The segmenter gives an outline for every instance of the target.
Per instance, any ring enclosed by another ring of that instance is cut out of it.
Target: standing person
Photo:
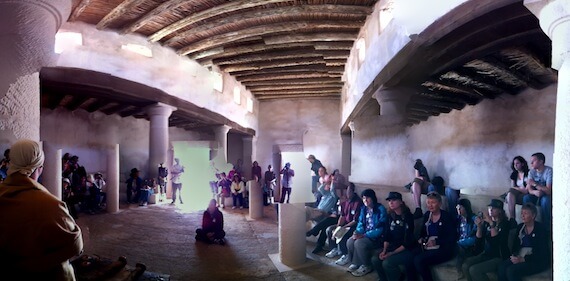
[[[275,175],[272,169],[272,165],[268,165],[268,169],[265,173],[264,176],[264,205],[267,206],[271,203],[271,199],[269,199],[273,197],[273,187],[275,184]]]
[[[196,229],[196,234],[195,239],[198,241],[202,241],[210,244],[215,243],[213,244],[225,245],[225,232],[223,229],[224,220],[223,222],[223,215],[216,206],[216,199],[211,199],[209,203],[208,208],[204,211],[202,221],[202,228]]]
[[[347,270],[357,277],[363,276],[369,273],[373,270],[371,262],[372,252],[376,249],[380,248],[382,235],[387,221],[387,215],[385,207],[377,201],[375,191],[371,189],[367,189],[362,192],[362,200],[364,205],[361,209],[356,230],[352,236],[347,242],[348,254],[348,259],[351,263]]]
[[[412,183],[411,190],[413,194],[414,204],[415,202],[415,207],[414,218],[418,219],[422,217],[421,202],[421,195],[428,193],[428,187],[430,183],[430,178],[427,169],[424,165],[421,159],[416,159],[414,166],[415,177]]]
[[[551,226],[552,214],[552,203],[551,199],[552,191],[552,183],[553,171],[552,167],[545,166],[545,157],[543,153],[534,153],[530,159],[531,169],[528,176],[527,188],[529,194],[525,195],[523,199],[523,203],[532,203],[540,206],[541,212],[541,222],[545,225],[546,229],[550,232],[552,225]]]
[[[285,202],[289,203],[290,196],[292,189],[293,180],[291,179],[295,176],[294,170],[290,168],[291,164],[290,163],[286,163],[284,168],[280,171],[280,174],[282,174],[282,179],[281,183],[282,187],[280,203],[284,203],[285,199],[286,194],[287,196],[287,201]]]
[[[506,195],[505,200],[508,206],[508,216],[511,221],[515,221],[516,216],[515,211],[516,204],[523,204],[523,200],[524,196],[528,194],[527,184],[529,171],[528,165],[526,160],[521,156],[515,156],[511,164],[512,173],[510,174],[511,186],[509,190]]]
[[[184,166],[180,165],[179,160],[179,158],[175,158],[175,163],[172,167],[171,174],[172,187],[173,191],[172,200],[171,204],[175,204],[178,196],[180,201],[180,204],[183,204],[183,202],[181,194],[181,190],[182,186],[181,177],[182,173],[184,173]]]
[[[245,189],[243,181],[242,182],[239,176],[240,175],[234,174],[231,185],[231,191],[232,195],[233,203],[232,209],[236,209],[237,205],[237,201],[239,201],[240,209],[243,209],[243,193]]]
[[[401,273],[399,266],[403,265],[405,269],[406,275],[408,281],[415,281],[417,278],[413,262],[414,253],[417,246],[414,235],[414,219],[410,210],[402,200],[402,195],[398,192],[390,192],[387,198],[389,209],[387,226],[384,233],[384,242],[383,247],[379,254],[375,254],[371,259],[380,281],[399,281]]]
[[[260,182],[262,177],[261,172],[262,174],[262,170],[257,161],[253,161],[251,171],[252,179],[253,180],[257,182]]]
[[[142,188],[143,181],[140,177],[140,171],[136,168],[132,168],[131,171],[129,179],[128,178],[126,182],[127,186],[126,195],[127,193],[127,203],[131,204],[132,203],[136,203],[137,200],[138,202],[138,196],[133,197],[133,191],[136,192]]]
[[[547,242],[549,239],[549,235],[543,225],[535,220],[537,213],[536,207],[531,203],[522,205],[521,214],[522,223],[518,225],[517,230],[518,236],[513,240],[512,245],[513,253],[508,260],[503,261],[498,268],[498,281],[521,281],[523,276],[527,276],[535,274],[545,270],[550,266],[550,259],[549,246]]]
[[[441,209],[442,201],[441,195],[436,192],[428,192],[426,201],[428,210],[423,216],[423,224],[419,241],[424,251],[414,257],[414,264],[417,271],[424,281],[430,281],[434,280],[431,271],[432,266],[445,262],[452,259],[454,255],[456,244],[456,228],[455,217],[446,211]]]
[[[320,199],[318,191],[318,185],[320,176],[318,175],[319,168],[323,166],[320,160],[316,159],[315,155],[310,154],[307,159],[311,164],[312,185],[311,188],[312,193],[315,195],[316,199],[315,207],[319,203]]]
[[[43,170],[44,155],[38,142],[23,139],[18,141],[12,145],[10,155],[11,160],[7,178],[0,186],[0,270],[4,279],[9,280],[75,280],[74,271],[69,262],[70,258],[81,253],[83,249],[83,241],[80,229],[69,213],[65,203],[54,196],[42,185],[37,181]]]
[[[160,163],[158,169],[158,174],[157,181],[159,186],[159,190],[161,198],[159,199],[162,203],[164,197],[165,200],[166,198],[166,190],[167,182],[168,170],[164,165],[164,163]]]
[[[475,220],[477,227],[476,237],[479,239],[484,239],[484,249],[483,253],[477,256],[466,259],[462,267],[464,275],[467,277],[468,281],[487,281],[489,279],[486,273],[491,272],[496,272],[498,265],[510,257],[508,245],[508,238],[510,230],[510,224],[505,214],[503,207],[503,202],[497,199],[492,199],[488,207],[488,214],[479,215]]]
[[[97,203],[97,205],[101,207],[102,208],[106,206],[106,183],[101,172],[98,172],[94,174],[95,179],[94,184],[99,191],[99,197]]]

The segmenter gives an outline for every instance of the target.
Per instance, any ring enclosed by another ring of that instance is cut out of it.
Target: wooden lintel
[[[113,21],[121,17],[127,12],[132,9],[132,7],[137,5],[143,2],[145,2],[145,0],[125,0],[117,6],[109,13],[102,19],[97,23],[96,28],[100,30],[107,28]]]
[[[294,43],[305,42],[330,41],[342,41],[353,40],[353,41],[357,39],[357,33],[340,32],[334,33],[329,32],[323,33],[310,33],[291,35],[286,35],[266,37],[263,38],[264,42],[269,45],[276,44]]]
[[[73,11],[69,19],[70,22],[72,22],[76,21],[83,12],[89,5],[91,2],[91,0],[81,0],[81,1]]]

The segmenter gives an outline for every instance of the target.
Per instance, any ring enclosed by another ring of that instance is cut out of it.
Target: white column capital
[[[414,92],[413,89],[405,87],[397,87],[385,88],[381,87],[373,94],[373,98],[377,100],[377,101],[380,106],[380,115],[384,116],[389,115],[403,116],[405,113],[405,109],[408,102],[410,98]]]
[[[524,4],[539,20],[541,28],[552,41],[552,67],[558,70],[561,68],[565,59],[570,59],[570,0],[525,0]]]
[[[150,116],[164,116],[169,117],[172,113],[173,111],[177,110],[177,108],[166,104],[160,103],[156,103],[145,108],[145,112]]]
[[[226,135],[229,131],[231,128],[231,126],[225,125],[219,125],[221,126],[214,127],[214,131],[216,135],[216,136],[220,135]]]

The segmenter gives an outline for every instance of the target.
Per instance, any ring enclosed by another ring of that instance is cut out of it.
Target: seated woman
[[[335,263],[339,265],[345,265],[349,262],[348,260],[347,251],[348,253],[346,242],[353,234],[356,228],[362,204],[362,200],[355,192],[355,187],[353,183],[350,182],[346,190],[346,197],[340,204],[340,212],[338,220],[336,224],[328,227],[326,231],[329,245],[332,249],[325,256],[328,258],[333,258],[339,255],[341,256]],[[344,229],[344,233],[340,239],[333,237],[333,232],[339,227]]]
[[[232,179],[231,187],[231,191],[233,202],[232,210],[233,208],[234,210],[237,206],[237,201],[239,201],[240,209],[243,209],[243,192],[245,191],[245,187],[244,184],[239,175],[234,173],[234,175]]]
[[[451,213],[455,211],[456,206],[460,196],[460,191],[452,188],[448,186],[445,186],[445,182],[443,178],[439,176],[433,178],[431,183],[428,187],[428,192],[436,192],[441,195],[445,194],[447,201],[447,206],[442,206],[442,208]]]
[[[517,226],[517,238],[513,240],[512,246],[513,254],[509,259],[502,262],[498,269],[498,281],[521,281],[523,276],[527,276],[535,274],[545,270],[550,266],[550,256],[548,242],[549,236],[544,226],[535,220],[537,215],[537,208],[531,203],[527,203],[522,206],[521,215],[522,223]]]
[[[150,178],[150,179],[145,180],[142,187],[139,191],[140,195],[139,196],[139,206],[147,206],[151,195],[154,194],[154,191],[157,185],[155,180],[154,178]]]
[[[217,203],[217,207],[222,206],[220,207],[225,208],[225,203],[224,205],[225,198],[230,197],[231,192],[230,189],[232,181],[228,178],[226,176],[225,172],[220,173],[220,179],[217,184],[218,186]]]
[[[202,228],[197,229],[195,239],[198,241],[202,241],[210,244],[215,243],[213,244],[225,245],[225,232],[223,229],[223,215],[216,206],[216,199],[211,199],[207,209],[203,214]]]
[[[416,159],[414,166],[415,176],[414,180],[412,182],[411,190],[413,194],[415,206],[416,208],[414,214],[414,218],[422,218],[421,201],[421,194],[425,194],[428,192],[428,188],[430,181],[428,172],[421,159]]]
[[[445,262],[453,258],[455,252],[456,242],[456,225],[454,216],[446,211],[441,209],[442,201],[441,195],[436,192],[428,192],[426,201],[428,210],[423,216],[424,227],[422,227],[419,242],[424,251],[414,257],[414,264],[417,271],[424,281],[430,281],[434,279],[431,273],[431,267],[438,264]]]
[[[517,156],[513,159],[511,167],[512,171],[510,176],[511,182],[511,186],[505,198],[505,200],[508,206],[508,215],[510,220],[515,220],[515,210],[516,204],[523,204],[523,198],[528,192],[526,187],[526,183],[528,178],[529,168],[526,160],[521,156]]]
[[[373,251],[381,247],[381,238],[387,219],[387,215],[385,207],[378,202],[374,190],[370,189],[366,189],[361,193],[363,204],[360,213],[357,226],[355,231],[351,238],[347,240],[348,256],[348,261],[351,263],[347,270],[357,277],[364,276],[372,271],[371,259]]]
[[[464,278],[462,267],[464,260],[469,257],[477,255],[481,252],[477,246],[476,234],[477,228],[475,224],[476,214],[475,216],[472,210],[471,203],[468,199],[460,199],[457,205],[457,216],[458,236],[457,247],[458,249],[456,263],[456,269],[458,273],[458,279]]]
[[[306,206],[307,214],[307,218],[317,221],[317,223],[311,230],[306,233],[307,238],[312,235],[316,236],[319,235],[316,247],[311,253],[316,254],[322,251],[326,240],[326,228],[337,223],[338,219],[337,203],[338,199],[334,190],[334,186],[331,180],[333,178],[328,178],[328,180],[324,182],[319,186],[318,191],[321,195],[321,199],[316,209]],[[325,167],[321,167],[319,171]]]
[[[488,214],[481,214],[474,220],[477,227],[476,235],[477,239],[484,239],[484,250],[480,255],[466,259],[462,267],[463,272],[469,281],[474,280],[490,280],[487,276],[487,272],[496,272],[498,265],[503,261],[509,258],[510,254],[508,246],[508,237],[510,230],[510,224],[507,219],[503,207],[503,201],[493,198],[488,206]]]
[[[379,254],[372,257],[372,262],[381,281],[399,281],[401,273],[399,266],[403,265],[407,274],[407,281],[413,281],[417,280],[415,269],[413,263],[414,251],[417,246],[414,235],[414,218],[409,209],[402,200],[402,195],[398,192],[390,192],[387,198],[389,208],[388,213],[388,222],[384,234],[384,243],[383,248]]]

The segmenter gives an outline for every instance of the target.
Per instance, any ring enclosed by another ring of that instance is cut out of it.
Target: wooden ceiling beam
[[[96,28],[100,30],[105,29],[117,19],[118,19],[123,16],[129,11],[133,9],[133,7],[145,2],[147,2],[144,0],[124,0],[102,19],[97,23]]]
[[[272,36],[263,38],[264,42],[269,45],[277,44],[296,43],[306,42],[329,41],[344,41],[351,40],[353,41],[357,39],[357,33],[341,32],[321,32],[319,33],[309,33],[290,35]]]
[[[145,114],[144,110],[142,108],[135,106],[133,106],[129,109],[127,109],[120,112],[119,115],[124,118],[125,117],[132,116],[136,115]]]
[[[305,78],[277,79],[273,79],[273,80],[265,78],[266,79],[261,79],[248,81],[240,80],[241,83],[247,87],[254,86],[277,85],[302,85],[321,84],[328,83],[341,82],[340,78],[325,78],[321,77],[311,78],[303,77]]]
[[[198,52],[188,55],[189,58],[194,59],[217,59],[226,57],[230,57],[261,52],[267,51],[292,49],[299,48],[314,48],[313,44],[309,43],[297,43],[293,44],[273,45],[268,45],[264,43],[256,43],[258,44],[245,45],[234,47],[221,47]],[[208,54],[211,50],[221,49],[221,52],[216,54]]]
[[[256,97],[257,99],[261,101],[265,100],[284,99],[290,99],[301,98],[306,100],[307,99],[315,99],[330,98],[339,99],[341,95],[335,94],[302,94],[282,95],[279,94],[275,95],[268,95]]]
[[[111,115],[127,109],[127,105],[120,103],[118,103],[118,104],[101,109],[101,111],[108,115]]]
[[[466,104],[462,103],[446,101],[429,99],[417,97],[413,97],[411,98],[409,103],[411,104],[410,107],[413,107],[413,104],[425,105],[435,107],[437,107],[441,109],[455,109],[460,110],[464,108]]]
[[[479,93],[485,97],[492,98],[496,97],[496,96],[506,92],[510,92],[514,93],[516,91],[504,87],[500,87],[498,84],[499,81],[488,76],[483,76],[478,73],[473,69],[462,67],[445,73],[439,76],[439,80],[437,81],[442,81],[444,83],[451,83],[455,84],[462,85],[467,88],[470,88]]]
[[[315,42],[313,47],[317,50],[345,50],[350,51],[352,48],[354,44],[353,40],[349,40],[351,41],[342,41],[322,42]]]
[[[177,53],[181,55],[186,55],[221,46],[228,44],[232,42],[256,36],[264,36],[283,33],[295,33],[301,30],[314,29],[324,29],[332,31],[335,29],[344,30],[352,28],[358,30],[363,23],[355,21],[298,21],[296,22],[290,22],[270,24],[247,28],[237,31],[233,31],[209,37],[185,46],[177,50]],[[353,38],[357,35],[353,34]]]
[[[467,97],[477,102],[484,98],[495,98],[496,94],[486,91],[469,88],[452,81],[446,80],[430,80],[423,83],[422,82],[422,86],[429,90],[434,91],[444,92],[451,96],[460,96]]]
[[[66,106],[66,107],[69,111],[73,111],[77,109],[83,104],[91,97],[88,96],[73,96],[73,100],[69,103]]]
[[[302,58],[290,59],[274,60],[254,63],[240,64],[223,66],[219,67],[225,72],[232,73],[238,71],[255,70],[259,70],[275,68],[291,66],[310,65],[321,65],[326,62],[320,57],[316,57],[314,58]]]
[[[307,48],[302,48],[286,50],[272,52],[252,54],[250,55],[243,55],[225,58],[216,59],[212,60],[214,64],[219,66],[223,65],[234,64],[246,63],[258,61],[264,61],[278,59],[298,58],[305,57],[323,57],[323,55],[314,51],[314,48],[310,47],[305,47]]]
[[[340,95],[342,89],[340,88],[323,88],[319,89],[292,89],[288,90],[270,91],[256,91],[252,93],[257,97],[267,95],[286,94],[284,95],[295,94],[336,94]]]
[[[70,16],[69,21],[72,22],[76,21],[79,17],[84,11],[91,3],[91,0],[81,0],[81,1],[73,11]]]
[[[247,87],[247,89],[253,92],[256,91],[273,91],[293,89],[309,89],[332,88],[338,88],[342,89],[342,88],[344,84],[342,83],[325,83],[324,84],[320,84],[298,85],[290,85],[292,84],[284,85],[273,85],[259,86]]]
[[[523,83],[523,87],[531,87],[534,89],[539,89],[544,88],[544,84],[538,80],[534,79],[534,73],[529,72],[525,73],[517,69],[516,65],[508,65],[502,61],[493,56],[489,56],[482,59],[484,61],[492,65],[498,69],[513,76],[514,79],[518,79]],[[527,55],[528,60],[534,59],[532,57]]]
[[[355,15],[361,17],[362,22],[372,11],[372,7],[349,5],[336,5],[324,4],[318,5],[286,6],[249,11],[217,19],[214,21],[203,24],[178,34],[165,41],[164,45],[171,46],[178,44],[179,41],[183,41],[188,37],[217,28],[223,25],[236,24],[249,20],[255,20],[261,22],[274,22],[276,16],[290,15],[294,15],[299,18],[308,17],[316,18],[319,14],[329,19],[334,20],[334,15],[339,15],[346,18],[346,14]]]
[[[110,103],[110,101],[106,99],[98,99],[98,100],[88,106],[86,109],[89,112],[94,112],[98,110],[99,110],[105,106]]]
[[[266,69],[262,70],[264,74],[275,73],[288,73],[301,72],[305,72],[312,71],[310,72],[331,73],[342,73],[344,70],[344,68],[338,67],[328,67],[323,63],[322,64],[306,65],[301,65],[282,67],[278,68]],[[260,72],[255,70],[248,70],[246,71],[241,71],[233,72],[230,74],[238,79],[243,78],[247,76],[256,75],[260,74]]]
[[[310,72],[306,73],[298,72],[300,73],[288,74],[261,74],[247,77],[240,79],[241,84],[245,82],[262,81],[283,80],[290,80],[294,81],[295,79],[302,80],[309,78],[317,78],[321,79],[326,78],[334,78],[339,79],[335,81],[340,81],[341,75],[336,75],[325,73],[318,73]]]
[[[55,93],[49,93],[50,98],[48,99],[48,103],[44,106],[52,110],[58,107],[63,99],[65,98],[65,94]],[[42,94],[44,94],[43,92]]]

